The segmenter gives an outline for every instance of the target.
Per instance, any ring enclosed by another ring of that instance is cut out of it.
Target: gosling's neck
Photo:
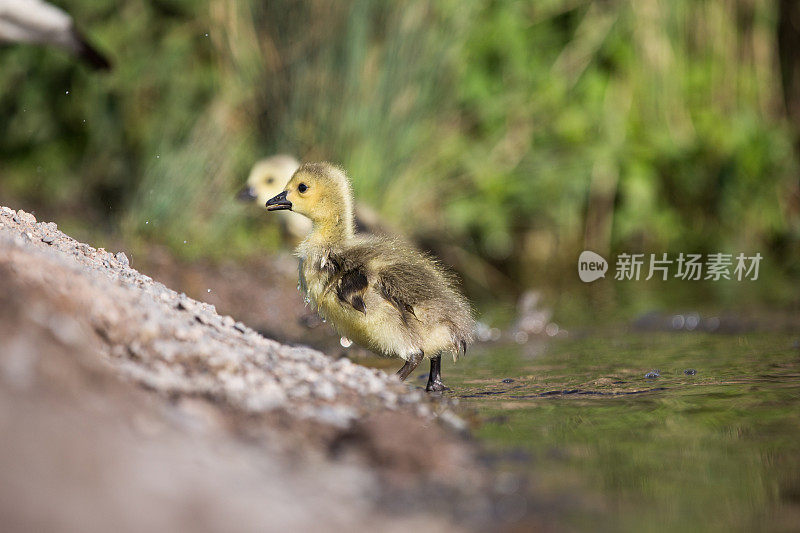
[[[344,213],[332,217],[321,219],[312,219],[312,229],[306,239],[306,243],[312,246],[325,247],[329,247],[345,243],[354,237],[353,216]]]

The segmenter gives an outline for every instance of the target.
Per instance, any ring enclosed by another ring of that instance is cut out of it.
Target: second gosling
[[[353,234],[353,202],[350,184],[343,170],[328,163],[305,163],[298,168],[282,192],[266,202],[267,211],[290,210],[308,217],[312,223],[312,230],[298,248],[300,287],[308,302],[315,306],[322,317],[331,322],[342,335],[379,354],[400,357],[405,363],[396,374],[404,381],[426,356],[431,360],[426,391],[446,391],[441,375],[441,356],[449,353],[454,360],[463,355],[472,339],[474,323],[469,303],[459,290],[455,278],[434,260],[401,241],[385,237]]]

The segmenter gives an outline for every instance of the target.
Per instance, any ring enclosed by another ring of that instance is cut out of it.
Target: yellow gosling
[[[279,193],[300,164],[293,156],[284,154],[279,154],[259,160],[252,168],[246,183],[236,196],[238,200],[256,205],[263,206],[267,200]],[[280,213],[279,222],[285,243],[290,242],[295,245],[305,238],[311,229],[311,224],[308,219],[292,215],[288,213]]]
[[[397,373],[402,381],[418,366],[424,357],[430,358],[430,371],[426,391],[446,391],[441,378],[441,355],[450,353],[456,361],[471,342],[474,322],[469,303],[461,293],[453,276],[436,261],[398,239],[371,235],[354,235],[353,202],[350,184],[343,170],[328,163],[305,163],[298,168],[282,192],[265,203],[268,211],[291,210],[311,219],[312,230],[298,248],[300,287],[309,303],[343,335],[378,354],[400,357],[406,362]]]
[[[258,161],[251,170],[247,182],[237,195],[238,200],[260,206],[264,206],[265,202],[283,190],[282,186],[286,184],[300,164],[295,158],[289,155],[279,154]],[[354,208],[354,216],[356,232],[365,233],[374,233],[387,235],[396,233],[383,222],[374,210],[363,204],[355,203]],[[285,240],[295,245],[304,239],[311,229],[311,221],[307,218],[295,216],[287,213],[280,213],[280,222],[284,235]]]

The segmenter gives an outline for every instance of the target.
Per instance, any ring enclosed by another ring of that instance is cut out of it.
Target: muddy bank
[[[260,531],[281,529],[326,530],[475,529],[494,523],[503,502],[493,489],[493,480],[477,459],[475,447],[455,430],[461,423],[448,406],[398,382],[393,376],[303,347],[290,347],[264,337],[231,317],[218,315],[214,307],[175,292],[131,268],[125,254],[92,248],[61,233],[53,223],[37,223],[32,215],[0,207],[0,471],[0,513],[7,530],[95,531],[120,530]]]

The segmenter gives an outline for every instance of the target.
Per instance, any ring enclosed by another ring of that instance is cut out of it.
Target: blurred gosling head
[[[284,154],[279,154],[258,161],[252,168],[246,183],[236,196],[238,200],[248,203],[252,202],[263,207],[266,201],[282,191],[283,187],[300,165],[294,157]]]
[[[288,209],[305,216],[312,221],[314,232],[332,239],[345,239],[353,236],[353,202],[350,184],[343,170],[329,163],[305,163],[297,169],[281,193],[266,202],[267,211],[274,211]]]

